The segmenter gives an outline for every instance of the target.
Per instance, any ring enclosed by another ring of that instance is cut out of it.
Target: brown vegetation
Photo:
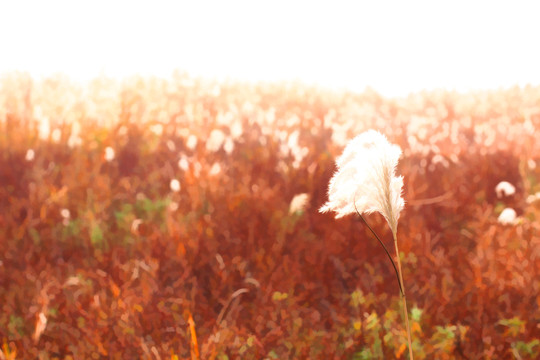
[[[3,77],[0,92],[0,340],[0,358],[225,359],[334,359],[405,358],[406,335],[400,317],[398,288],[393,271],[381,248],[354,215],[337,221],[316,211],[325,201],[328,181],[334,170],[334,160],[347,140],[367,128],[377,128],[405,151],[398,172],[404,176],[406,206],[399,223],[399,239],[412,323],[415,359],[534,358],[540,354],[540,201],[524,200],[540,190],[540,145],[536,138],[540,122],[540,87],[463,94],[440,92],[415,94],[403,99],[385,99],[370,91],[360,94],[330,92],[297,84],[267,84],[211,83],[178,74],[170,80],[131,79],[121,83],[101,78],[83,87],[59,77],[37,82],[21,74]],[[496,219],[504,207],[514,207],[520,217],[515,225],[500,225]],[[498,199],[493,188],[504,179],[518,188],[514,195]],[[373,215],[367,219],[390,245],[392,239],[381,217]],[[288,212],[291,199],[300,192],[310,194],[305,209]],[[104,158],[107,146],[115,152],[112,160]],[[179,190],[170,187],[173,178],[180,182]]]

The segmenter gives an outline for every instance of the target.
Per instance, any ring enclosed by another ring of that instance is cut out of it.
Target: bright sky
[[[0,73],[13,70],[28,71],[36,77],[60,71],[78,80],[86,80],[101,74],[118,77],[137,73],[169,76],[175,68],[198,76],[258,80],[276,80],[291,79],[328,86],[362,91],[367,85],[387,96],[403,95],[423,89],[444,88],[462,90],[504,87],[529,84],[540,85],[540,3],[536,1],[325,1],[251,1],[0,1]]]

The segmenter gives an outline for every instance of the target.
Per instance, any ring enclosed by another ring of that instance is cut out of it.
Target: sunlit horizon
[[[384,1],[369,5],[342,1],[327,3],[301,1],[292,3],[281,1],[264,4],[245,1],[222,2],[116,2],[112,4],[102,1],[87,4],[64,1],[41,2],[23,1],[0,5],[0,41],[4,54],[0,59],[0,73],[23,71],[39,78],[60,72],[77,81],[86,81],[102,75],[119,78],[135,75],[170,77],[175,70],[197,77],[251,81],[299,81],[324,87],[362,91],[368,87],[386,96],[402,96],[422,90],[443,89],[462,91],[505,88],[515,86],[540,85],[540,53],[535,45],[540,29],[540,24],[535,18],[540,7],[530,0],[509,3],[481,1],[472,3],[461,1],[449,3],[422,1],[406,2]]]

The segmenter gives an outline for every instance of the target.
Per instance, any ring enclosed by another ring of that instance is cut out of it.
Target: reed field
[[[0,359],[408,359],[407,335],[402,316],[398,284],[386,253],[355,214],[339,219],[318,210],[327,200],[328,183],[335,171],[335,161],[349,140],[369,128],[380,131],[403,151],[397,170],[403,176],[405,207],[399,219],[398,233],[415,359],[537,359],[540,352],[540,86],[463,93],[439,91],[417,93],[401,98],[386,98],[369,89],[362,93],[329,90],[299,83],[244,83],[198,79],[179,72],[167,79],[132,77],[121,81],[102,77],[80,85],[61,75],[38,80],[19,72],[1,76],[0,86]],[[374,213],[366,218],[391,250],[392,235],[383,217]]]

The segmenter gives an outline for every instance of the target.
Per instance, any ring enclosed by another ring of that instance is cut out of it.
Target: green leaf
[[[512,344],[512,349],[516,350],[521,354],[525,354],[528,356],[532,357],[536,357],[538,354],[538,350],[534,349],[540,345],[540,340],[536,339],[535,339],[529,342],[518,341],[518,342]]]
[[[99,225],[95,224],[94,224],[91,229],[90,239],[92,244],[95,246],[99,246],[102,245],[103,241],[103,233]]]
[[[354,308],[358,308],[360,305],[365,303],[365,298],[362,291],[360,289],[356,289],[351,295],[351,304]]]
[[[423,313],[423,310],[416,307],[413,307],[411,310],[411,317],[413,321],[420,322],[421,317]]]
[[[34,244],[34,245],[38,245],[41,241],[40,235],[38,231],[34,228],[30,228],[29,230],[29,234]]]
[[[525,322],[517,317],[512,317],[514,318],[507,319],[503,319],[498,322],[498,324],[508,327],[508,331],[511,336],[516,336],[524,331]]]

